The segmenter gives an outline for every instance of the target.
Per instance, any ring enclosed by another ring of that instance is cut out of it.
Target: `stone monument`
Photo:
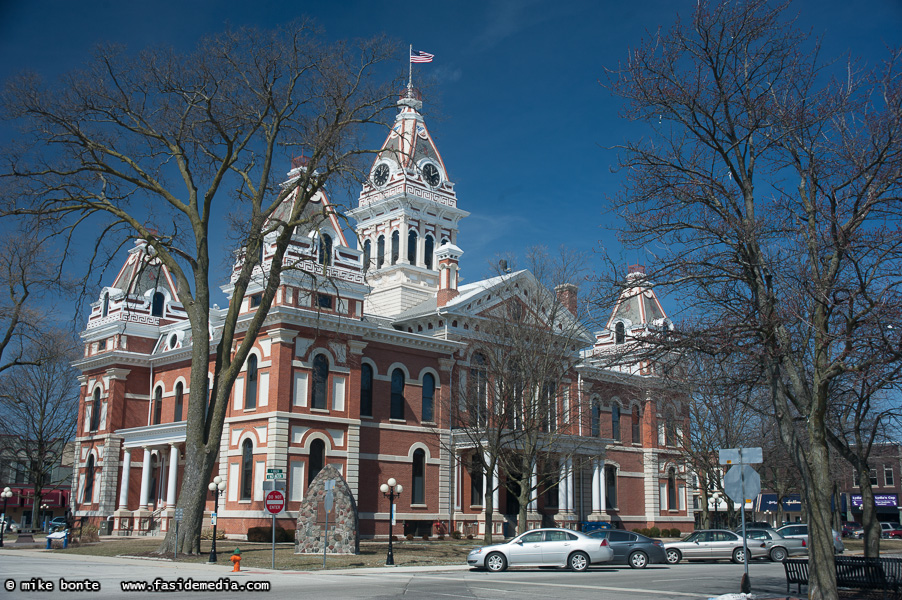
[[[359,535],[357,507],[349,486],[335,467],[327,464],[316,476],[309,486],[305,497],[301,504],[296,531],[296,554],[322,554],[325,546],[326,554],[359,554]],[[332,488],[333,504],[332,509],[328,514],[328,534],[326,538],[326,488],[329,481],[333,481]]]

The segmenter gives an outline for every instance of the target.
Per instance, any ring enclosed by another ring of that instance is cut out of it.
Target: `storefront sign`
[[[898,498],[897,494],[874,494],[876,508],[877,507],[898,507]],[[851,495],[851,500],[853,508],[862,508],[862,496],[858,494]]]

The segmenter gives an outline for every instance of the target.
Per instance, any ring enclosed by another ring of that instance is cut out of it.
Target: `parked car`
[[[743,539],[740,535],[728,530],[699,530],[690,534],[681,541],[665,543],[665,550],[667,562],[674,565],[683,559],[692,560],[705,560],[730,559],[736,563],[744,563]],[[750,540],[747,544],[751,559],[768,556],[768,551],[764,542],[754,542]]]
[[[847,521],[842,524],[841,533],[842,537],[856,537],[855,532],[862,529],[862,525],[860,523],[852,521]]]
[[[746,528],[746,535],[749,539],[764,542],[768,552],[768,557],[775,562],[781,562],[789,556],[808,555],[807,541],[803,539],[793,538],[786,538],[772,528]]]
[[[592,564],[610,562],[613,558],[613,551],[606,539],[597,539],[576,531],[565,529],[539,529],[526,532],[507,542],[478,548],[471,550],[466,561],[470,567],[497,572],[503,571],[509,567],[532,566],[545,566],[568,567],[574,571],[584,571]]]
[[[784,537],[791,538],[803,539],[808,543],[808,525],[803,523],[797,523],[784,526],[776,530],[780,534]],[[845,548],[840,533],[831,529],[834,548],[834,552],[837,554],[844,552]]]
[[[51,533],[64,530],[67,528],[66,516],[57,516],[50,520],[48,526]]]
[[[9,532],[18,532],[18,524],[13,520],[9,518],[4,518],[0,520],[0,527],[2,527],[4,531]]]
[[[886,538],[902,538],[902,524],[895,522],[881,522],[881,537]]]
[[[613,551],[613,564],[627,564],[632,568],[644,568],[649,564],[659,564],[666,563],[666,557],[663,542],[659,539],[654,539],[637,533],[620,530],[598,530],[586,534],[597,539],[606,539]]]
[[[747,530],[752,528],[757,529],[773,529],[773,526],[767,522],[751,521],[746,523],[746,528]],[[741,525],[734,530],[736,532],[741,532]]]

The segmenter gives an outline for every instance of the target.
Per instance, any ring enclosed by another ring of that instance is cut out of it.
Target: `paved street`
[[[315,572],[274,572],[258,569],[232,574],[225,564],[215,566],[113,558],[76,556],[0,550],[0,579],[4,583],[1,598],[53,599],[151,597],[157,593],[122,590],[122,582],[137,582],[141,585],[157,583],[158,591],[170,591],[177,597],[246,598],[258,595],[268,600],[306,598],[396,598],[427,599],[479,598],[544,599],[551,597],[571,599],[625,599],[632,600],[706,598],[738,590],[743,567],[725,563],[693,563],[634,570],[624,567],[594,567],[587,574],[551,569],[516,570],[500,573],[470,571],[465,567],[427,568],[406,567]],[[751,567],[752,590],[760,596],[786,595],[782,565],[770,563],[754,563]],[[233,591],[185,592],[184,587],[190,579],[191,583],[220,581],[219,586],[233,586]],[[243,591],[234,586],[262,585],[270,591]],[[43,591],[22,591],[22,582],[44,587]],[[67,586],[85,591],[60,591],[62,580]],[[99,584],[99,592],[87,589]],[[49,582],[53,584],[53,590],[46,589]]]

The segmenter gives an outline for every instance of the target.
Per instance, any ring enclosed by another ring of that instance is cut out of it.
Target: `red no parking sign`
[[[265,500],[265,507],[267,511],[274,515],[278,514],[284,509],[285,503],[284,493],[278,490],[274,490],[267,493]]]

